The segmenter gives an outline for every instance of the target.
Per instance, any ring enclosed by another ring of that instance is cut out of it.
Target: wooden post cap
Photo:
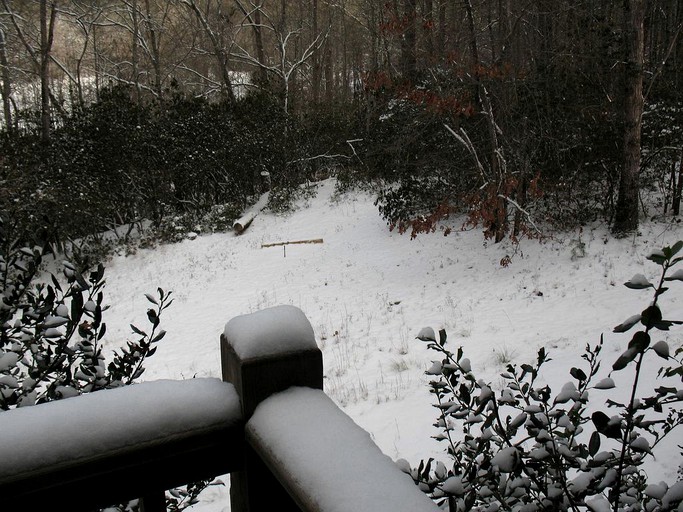
[[[323,389],[323,377],[322,354],[316,344],[312,326],[302,311],[294,306],[282,305],[233,318],[226,325],[224,332],[221,336],[221,349],[223,380],[233,383],[241,399],[244,418],[249,418],[258,404],[269,396],[293,386],[301,386],[319,389]]]

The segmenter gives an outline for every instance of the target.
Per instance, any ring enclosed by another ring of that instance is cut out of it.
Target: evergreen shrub
[[[447,334],[442,329],[437,336],[431,328],[422,329],[418,337],[440,357],[427,372],[433,379],[429,384],[438,412],[436,426],[440,431],[434,438],[446,445],[449,465],[431,458],[412,468],[402,460],[402,465],[418,486],[449,511],[570,511],[588,510],[597,512],[681,510],[683,499],[683,476],[680,471],[675,482],[652,482],[643,468],[645,461],[653,456],[653,449],[683,423],[683,346],[672,351],[667,341],[657,340],[657,334],[683,322],[664,318],[658,302],[669,286],[683,280],[683,269],[672,271],[683,259],[679,254],[683,246],[683,240],[652,254],[647,258],[660,267],[660,278],[655,284],[640,273],[624,284],[631,289],[653,291],[653,300],[641,313],[631,316],[613,330],[622,334],[636,328],[623,352],[613,363],[608,376],[598,377],[604,357],[602,338],[595,346],[588,345],[582,355],[585,365],[569,369],[570,379],[559,391],[541,383],[543,367],[550,359],[544,348],[540,349],[535,364],[508,364],[502,375],[502,389],[477,377],[461,347],[454,351],[447,347]],[[630,372],[627,401],[613,399],[606,390],[616,387],[612,374]],[[660,385],[644,393],[639,387],[646,365],[654,367],[662,380]]]

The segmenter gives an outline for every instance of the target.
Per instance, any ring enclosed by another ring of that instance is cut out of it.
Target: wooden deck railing
[[[256,512],[263,510],[318,512],[406,512],[433,511],[438,509],[386,455],[382,454],[367,434],[324,394],[322,355],[316,345],[312,328],[301,311],[291,306],[282,306],[231,319],[220,338],[223,379],[153,382],[86,395],[39,406],[0,413],[0,500],[3,510],[68,510],[91,510],[138,497],[145,512],[165,510],[164,490],[190,482],[230,472],[232,511]],[[126,404],[126,418],[141,417],[130,436],[116,425],[120,403]],[[154,403],[159,388],[177,398]],[[55,439],[56,432],[71,432],[75,439]],[[83,410],[94,411],[87,421],[77,421]],[[28,457],[22,457],[22,450],[32,444]],[[78,426],[90,429],[79,437]],[[77,448],[71,453],[69,442]]]

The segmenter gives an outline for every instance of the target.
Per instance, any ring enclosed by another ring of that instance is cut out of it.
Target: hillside
[[[334,197],[334,180],[319,183],[317,196],[285,217],[263,212],[240,237],[230,233],[205,236],[115,259],[107,265],[106,301],[113,306],[106,312],[108,349],[114,349],[129,336],[128,323],[143,322],[147,302],[143,294],[159,287],[174,293],[175,301],[161,322],[168,334],[148,363],[144,379],[220,376],[219,335],[229,318],[277,304],[292,304],[302,309],[311,322],[324,357],[326,391],[360,425],[369,431],[385,454],[417,464],[421,458],[441,455],[442,447],[429,437],[438,431],[432,426],[435,417],[424,371],[435,357],[415,337],[421,327],[446,328],[452,347],[463,346],[476,372],[496,386],[506,362],[529,362],[544,345],[553,359],[544,378],[556,390],[569,379],[568,368],[581,362],[579,356],[585,345],[605,336],[604,375],[629,341],[627,335],[611,334],[612,327],[642,310],[650,300],[650,292],[629,290],[622,284],[638,272],[654,279],[659,268],[644,258],[653,250],[683,238],[683,226],[663,223],[644,224],[637,238],[614,240],[602,226],[557,236],[542,244],[525,240],[509,268],[499,266],[500,259],[515,250],[505,243],[483,247],[481,231],[454,231],[450,236],[422,235],[415,239],[390,232],[378,213],[371,196],[360,192]],[[658,446],[657,461],[649,470],[652,477],[672,481],[680,460],[659,455],[676,445]],[[229,509],[228,488],[212,487],[194,510],[216,511]],[[662,301],[663,314],[679,319],[683,301],[683,286],[674,284]],[[261,248],[264,243],[323,238],[324,243]],[[682,346],[683,330],[676,329],[660,335],[674,347]]]

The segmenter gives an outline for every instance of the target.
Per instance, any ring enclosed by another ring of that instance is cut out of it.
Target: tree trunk
[[[312,58],[312,75],[311,79],[312,99],[314,105],[318,105],[320,98],[321,68],[321,57],[317,51]],[[312,20],[312,39],[318,36],[318,0],[312,0],[312,10],[311,14]]]
[[[401,44],[401,71],[404,79],[409,81],[415,79],[416,68],[416,0],[404,0],[404,11],[403,20],[405,27],[402,35]]]
[[[439,60],[445,60],[446,54],[446,32],[447,28],[446,21],[446,0],[438,0],[438,23],[437,52]]]
[[[156,27],[152,18],[153,14],[150,4],[150,0],[145,0],[145,24],[149,35],[150,45],[149,51],[154,71],[154,81],[153,88],[157,96],[159,101],[163,101],[163,80],[161,66],[161,49],[160,39],[162,33],[158,32]]]
[[[100,57],[98,40],[97,36],[98,32],[98,28],[96,24],[93,24],[92,29],[93,53],[94,80],[95,86],[95,97],[96,101],[100,100],[101,79],[100,76]]]
[[[253,32],[256,51],[258,61],[264,64],[266,64],[265,52],[261,28],[261,9],[256,9],[253,16],[254,20],[253,27]],[[266,87],[268,82],[268,75],[266,69],[263,67],[259,66],[256,71],[256,76],[257,86]]]
[[[502,241],[508,229],[508,207],[506,199],[500,196],[500,189],[504,187],[505,175],[505,169],[502,165],[502,151],[498,139],[492,103],[488,92],[482,84],[479,69],[481,63],[479,54],[473,10],[471,0],[465,0],[469,42],[470,49],[472,56],[472,68],[471,73],[475,78],[475,94],[478,110],[482,110],[486,119],[489,137],[490,157],[490,180],[496,180],[497,185],[496,198],[492,207],[493,220],[487,231],[493,233],[495,243]]]
[[[423,34],[425,46],[425,50],[427,55],[425,60],[427,66],[431,66],[438,61],[435,48],[434,37],[434,26],[433,0],[425,0],[424,3],[423,26]]]
[[[678,216],[680,213],[680,208],[681,198],[683,194],[683,148],[681,151],[681,158],[679,162],[678,169],[678,175],[676,180],[676,168],[674,163],[672,171],[672,178],[674,191],[673,192],[673,198],[672,207],[674,216]]]
[[[7,58],[5,36],[4,32],[0,27],[0,63],[2,83],[2,87],[1,91],[3,104],[3,111],[6,127],[8,134],[12,134],[13,128],[11,106],[11,82]]]
[[[641,128],[644,103],[643,96],[644,31],[645,0],[624,0],[624,5],[626,28],[625,32],[627,56],[625,67],[624,130],[623,166],[621,172],[613,232],[618,235],[623,235],[638,229],[639,198],[639,179],[641,159]]]
[[[139,53],[138,49],[140,36],[139,33],[139,16],[137,0],[133,0],[130,14],[132,19],[133,26],[132,35],[132,50],[131,54],[132,74],[132,80],[135,86],[135,101],[139,109],[141,105],[142,98],[141,93],[141,87],[139,81]]]
[[[41,0],[40,5],[40,37],[41,41],[40,54],[41,107],[41,135],[43,144],[48,145],[50,141],[51,131],[50,95],[49,80],[49,71],[50,55],[53,39],[56,14],[56,6],[54,2],[51,3],[50,16],[48,21],[48,9],[47,0]]]

